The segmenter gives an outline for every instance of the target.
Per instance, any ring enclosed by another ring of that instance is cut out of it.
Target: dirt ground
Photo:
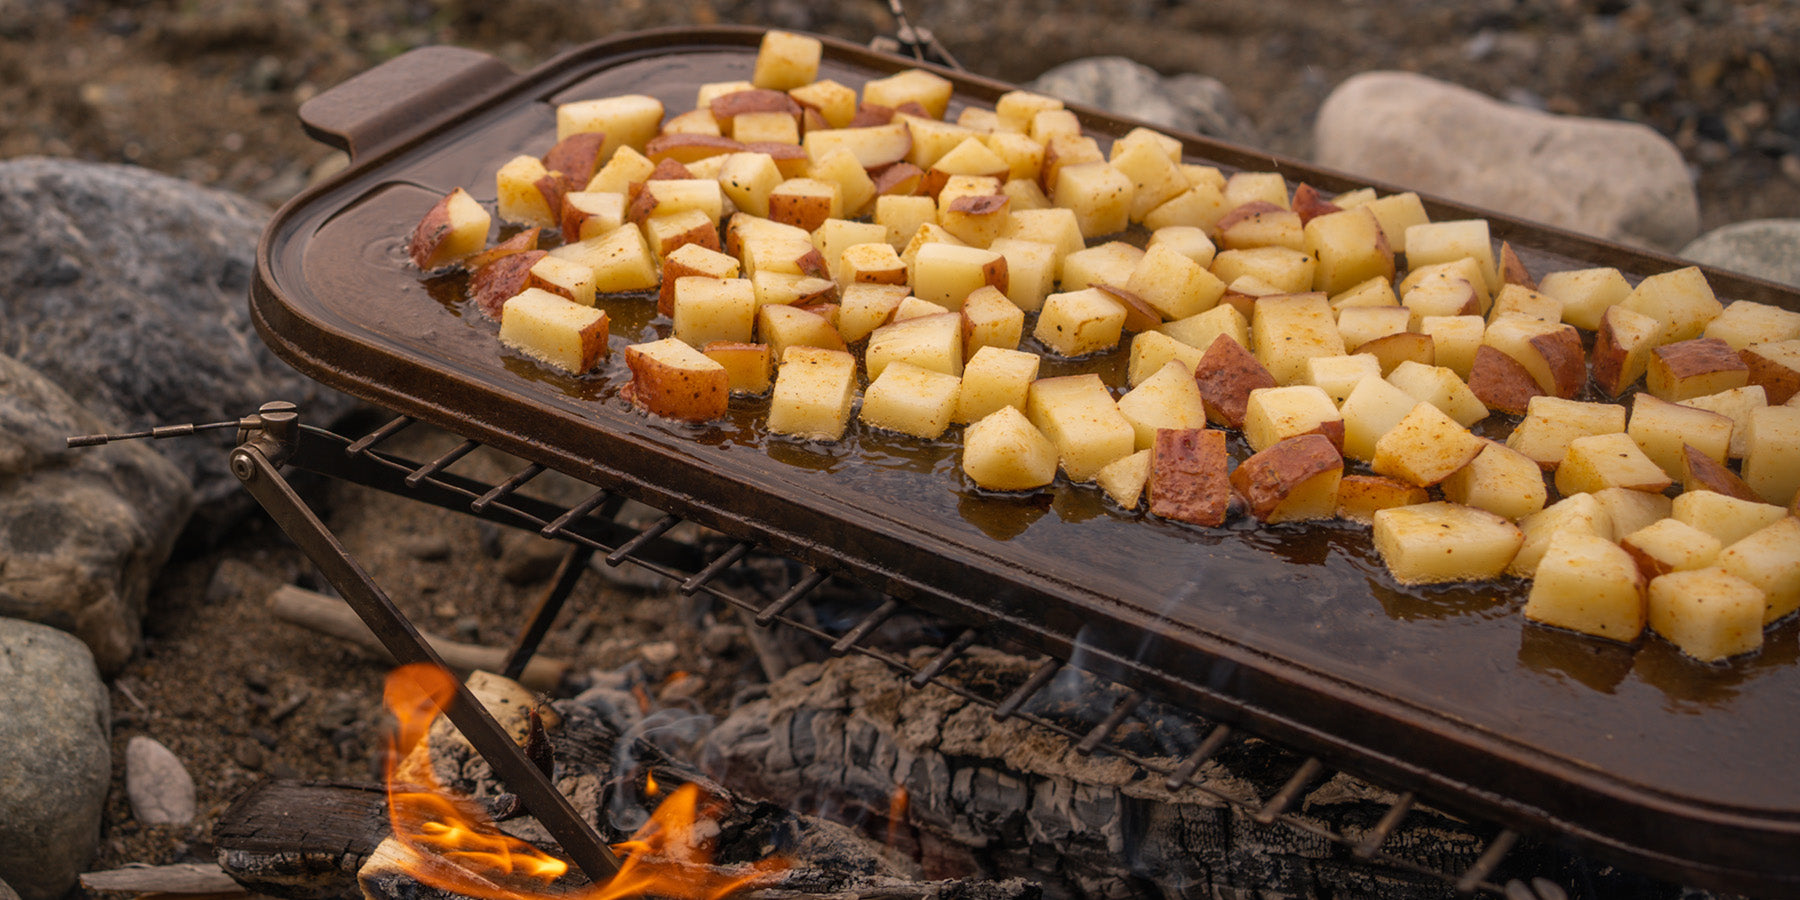
[[[1800,195],[1800,3],[1717,0],[1221,0],[1184,4],[1158,0],[928,0],[912,0],[911,20],[934,29],[957,57],[981,74],[1019,82],[1068,59],[1100,54],[1128,55],[1169,74],[1191,71],[1223,79],[1272,152],[1307,156],[1311,116],[1333,85],[1373,67],[1411,69],[1559,112],[1642,121],[1674,139],[1697,174],[1703,227],[1794,213]],[[0,157],[41,154],[135,163],[277,204],[305,185],[331,155],[300,132],[297,105],[333,84],[417,45],[454,44],[489,51],[522,72],[571,46],[625,30],[723,21],[806,29],[862,41],[894,30],[894,20],[880,1],[813,5],[793,0],[629,0],[600,4],[553,0],[515,0],[502,4],[414,0],[0,0]],[[344,644],[275,621],[243,596],[264,578],[317,584],[311,569],[270,524],[258,519],[218,551],[174,560],[155,591],[145,653],[114,683],[115,758],[136,733],[161,739],[185,761],[200,786],[202,822],[188,828],[139,826],[117,780],[95,868],[209,858],[207,824],[244,786],[266,775],[345,780],[371,779],[380,747],[379,682],[385,667]],[[500,576],[506,537],[470,521],[339,484],[313,495],[347,544],[421,626],[461,639],[503,644],[542,584],[512,584]],[[722,697],[748,666],[741,640],[711,654],[669,619],[667,596],[597,589],[592,577],[545,649],[600,668],[642,658],[640,640],[677,640],[676,659],[657,658],[651,675],[697,670]]]

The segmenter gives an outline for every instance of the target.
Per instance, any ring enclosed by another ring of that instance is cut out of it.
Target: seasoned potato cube
[[[880,243],[866,243],[851,245],[842,251],[837,272],[838,282],[843,285],[862,283],[896,285],[906,285],[908,281],[907,271],[904,263],[892,246],[884,241]]]
[[[1165,245],[1187,257],[1203,268],[1209,267],[1216,253],[1216,247],[1203,229],[1192,226],[1168,226],[1153,232],[1146,246],[1146,251],[1159,245]]]
[[[1284,209],[1289,208],[1290,203],[1285,178],[1278,173],[1242,171],[1233,174],[1227,180],[1224,188],[1227,198],[1233,207],[1256,201],[1263,201]]]
[[[1158,142],[1150,140],[1130,140],[1122,138],[1114,143],[1109,163],[1128,178],[1132,185],[1132,195],[1129,207],[1129,221],[1140,223],[1151,210],[1189,189],[1187,178],[1179,168],[1179,148],[1175,158],[1171,158],[1166,148]]]
[[[946,203],[940,202],[939,223],[949,232],[972,246],[987,247],[1001,235],[1009,221],[1011,201],[1005,194],[962,195]]]
[[[906,161],[924,170],[929,169],[941,158],[966,140],[979,137],[978,133],[967,127],[933,118],[900,113],[895,115],[895,121],[903,123],[911,136],[911,148],[906,156]]]
[[[526,287],[540,288],[586,306],[594,306],[594,274],[592,269],[582,264],[558,257],[546,255],[532,264],[527,274]]]
[[[964,337],[964,352],[971,355],[981,347],[990,346],[1016,350],[1023,333],[1024,313],[999,290],[991,286],[985,286],[969,294],[962,306]]]
[[[1631,556],[1647,580],[1670,572],[1696,569],[1712,565],[1716,562],[1722,546],[1718,539],[1676,519],[1664,518],[1629,533],[1620,539],[1620,546]]]
[[[895,310],[892,318],[892,322],[902,322],[912,318],[941,314],[947,312],[941,305],[909,296],[903,299]]]
[[[1150,463],[1147,481],[1150,511],[1153,515],[1208,527],[1222,526],[1230,512],[1232,489],[1227,475],[1228,457],[1224,432],[1204,428],[1183,430],[1159,430],[1150,451]]]
[[[1569,444],[1563,460],[1556,470],[1555,485],[1564,496],[1616,487],[1659,493],[1672,484],[1672,479],[1640,449],[1627,433],[1611,433],[1574,438]]]
[[[828,275],[835,280],[843,281],[842,265],[845,253],[852,247],[871,244],[893,251],[886,241],[886,231],[884,227],[876,223],[834,218],[825,221],[810,234],[810,239],[821,258],[827,262],[829,270]],[[904,267],[902,263],[900,277],[904,278]],[[875,259],[886,259],[877,252]],[[896,252],[893,259],[899,260]]]
[[[1255,453],[1237,466],[1230,479],[1237,493],[1245,499],[1253,516],[1270,523],[1330,518],[1336,515],[1338,487],[1342,476],[1343,460],[1336,447],[1322,435],[1314,433],[1285,439]]]
[[[652,255],[641,231],[636,228],[622,227],[597,237],[561,246],[549,251],[551,255],[587,265],[594,270],[594,290],[599,294],[652,290],[659,287],[660,281]]]
[[[640,152],[657,132],[662,122],[664,108],[660,100],[645,95],[619,95],[604,98],[560,104],[556,109],[557,138],[559,142],[573,134],[595,132],[604,134],[606,139],[599,153],[599,159],[609,160],[617,149],[628,146]]]
[[[487,211],[462,188],[455,188],[438,201],[420,221],[408,243],[409,258],[418,268],[429,271],[470,256],[483,249],[491,224],[491,218]]]
[[[1455,372],[1446,367],[1426,365],[1406,360],[1397,366],[1386,378],[1390,383],[1420,400],[1431,403],[1464,427],[1469,427],[1487,417],[1488,410]]]
[[[1255,390],[1276,387],[1274,379],[1242,345],[1228,335],[1220,334],[1207,348],[1195,370],[1194,376],[1200,389],[1209,421],[1235,428],[1243,427],[1250,394]]]
[[[909,245],[923,224],[936,221],[936,204],[930,197],[920,196],[885,195],[876,198],[873,221],[884,226],[887,242],[897,250],[903,250]]]
[[[584,186],[585,192],[628,194],[632,184],[646,181],[657,168],[657,163],[629,146],[620,146]]]
[[[1108,163],[1097,161],[1064,165],[1057,169],[1050,195],[1056,206],[1074,211],[1083,238],[1093,238],[1124,231],[1128,227],[1134,188],[1131,178]]]
[[[768,344],[732,342],[711,342],[702,349],[705,355],[717,362],[726,370],[730,394],[761,395],[768,392],[772,383],[772,362],[774,357]]]
[[[1365,306],[1388,307],[1400,305],[1400,300],[1394,290],[1393,285],[1388,279],[1377,277],[1368,279],[1349,288],[1332,294],[1329,300],[1333,309],[1340,312],[1345,309]]]
[[[1190,187],[1146,214],[1143,224],[1152,230],[1180,226],[1212,230],[1216,224],[1232,207],[1225,197],[1222,188],[1213,184],[1195,184],[1190,180]]]
[[[1111,241],[1066,254],[1062,261],[1059,279],[1062,290],[1073,291],[1095,286],[1124,287],[1127,283],[1146,252],[1124,241]]]
[[[1648,619],[1650,627],[1688,655],[1700,660],[1711,662],[1753,651],[1761,647],[1763,616],[1766,605],[1762,592],[1753,585],[1717,566],[1687,571],[1672,572],[1650,581],[1648,595]]]
[[[1668,326],[1659,319],[1616,305],[1607,308],[1601,317],[1592,354],[1592,375],[1596,384],[1607,394],[1617,397],[1646,373],[1654,349],[1667,340]]]
[[[850,415],[856,388],[856,359],[847,352],[813,347],[796,346],[789,349],[782,358],[778,369],[766,425],[774,433],[835,441],[841,437]]]
[[[1371,468],[1378,474],[1388,475],[1421,486],[1437,484],[1476,458],[1486,444],[1429,403],[1420,403],[1377,441]]]
[[[1754,410],[1766,406],[1766,391],[1759,385],[1749,385],[1681,401],[1684,405],[1706,410],[1725,416],[1733,421],[1733,428],[1728,455],[1731,459],[1742,458],[1747,454],[1749,447],[1748,439],[1751,415]]]
[[[561,210],[561,228],[565,242],[573,242],[603,235],[624,224],[626,220],[625,195],[616,193],[579,191],[564,194]]]
[[[1563,398],[1573,398],[1587,381],[1587,369],[1579,335],[1574,327],[1564,324],[1514,316],[1490,322],[1482,342],[1501,351],[1524,367],[1545,394]]]
[[[731,377],[723,364],[675,338],[666,338],[659,341],[630,345],[625,348],[624,358],[632,374],[632,380],[622,389],[622,395],[631,403],[655,414],[688,421],[706,421],[722,417],[727,411]]]
[[[996,101],[995,108],[1000,127],[1008,131],[1024,133],[1030,129],[1034,118],[1039,112],[1063,109],[1064,103],[1060,99],[1023,90],[1016,89],[1002,94]]]
[[[1421,310],[1420,314],[1452,315],[1457,314],[1486,314],[1491,301],[1492,292],[1481,262],[1472,258],[1465,257],[1424,265],[1412,264],[1406,276],[1394,287],[1404,305],[1413,306],[1405,298],[1415,290],[1434,282],[1443,282],[1454,285],[1457,281],[1466,284],[1467,288],[1449,292],[1465,305],[1448,311]],[[1473,292],[1476,307],[1467,309],[1467,291]],[[1434,305],[1449,304],[1450,296],[1434,301]]]
[[[608,317],[603,311],[537,288],[528,288],[520,294],[507,300],[502,308],[499,338],[503,344],[541,361],[576,374],[582,374],[592,369],[606,352],[609,329]]]
[[[1425,317],[1454,317],[1478,315],[1482,305],[1480,292],[1469,276],[1444,272],[1439,272],[1418,278],[1417,282],[1406,286],[1399,294],[1401,305],[1408,309],[1413,319],[1421,323]],[[1407,281],[1414,281],[1410,275]]]
[[[1784,617],[1800,608],[1800,519],[1790,515],[1758,530],[1726,547],[1718,556],[1718,564],[1726,571],[1753,585],[1763,592],[1766,604],[1762,620],[1765,625]]]
[[[1043,146],[1022,133],[1004,132],[995,132],[984,135],[982,140],[992,152],[1006,163],[1008,168],[1005,191],[1011,195],[1028,185],[1033,199],[1041,198],[1044,208],[1050,205],[1037,181],[1042,169],[1044,154]],[[1016,206],[1020,197],[1014,196]]]
[[[938,438],[948,427],[957,405],[960,383],[957,377],[921,368],[905,362],[896,362],[889,365],[865,389],[859,415],[861,420],[872,427],[896,431],[929,440]]]
[[[836,183],[812,178],[790,178],[774,188],[769,195],[769,219],[796,226],[810,233],[829,219],[843,217],[842,191]]]
[[[1751,410],[1748,434],[1748,447],[1743,464],[1743,480],[1765,500],[1775,504],[1788,505],[1800,489],[1800,407],[1786,406],[1770,406]]]
[[[1234,306],[1220,305],[1204,313],[1165,323],[1157,327],[1157,331],[1189,345],[1205,350],[1220,336],[1227,337],[1247,351],[1250,344],[1250,334],[1248,320]]]
[[[963,433],[961,466],[964,473],[979,486],[986,489],[1006,491],[1033,490],[1054,482],[1058,463],[1057,448],[1016,406],[1002,406],[968,426]]]
[[[1171,361],[1160,370],[1129,391],[1117,401],[1118,410],[1131,423],[1136,435],[1136,447],[1141,450],[1151,448],[1158,429],[1192,429],[1205,427],[1207,421],[1199,389],[1190,371],[1182,363]]]
[[[1224,283],[1172,243],[1152,243],[1137,261],[1122,287],[1141,297],[1167,319],[1180,319],[1199,314],[1213,308],[1225,291]]]
[[[882,285],[861,283],[846,285],[841,293],[837,327],[845,342],[854,343],[861,340],[879,327],[888,323],[902,301],[910,296],[910,290],[905,285]]]
[[[714,341],[749,342],[753,339],[756,321],[757,303],[753,285],[749,280],[740,278],[722,279],[700,276],[686,276],[677,280],[672,310],[673,336],[693,347],[701,347]]]
[[[1301,293],[1309,291],[1313,282],[1317,263],[1309,254],[1283,247],[1257,247],[1259,248],[1225,250],[1216,255],[1211,268],[1212,273],[1229,286],[1245,276],[1252,276],[1280,292]]]
[[[1099,288],[1088,288],[1079,291],[1052,293],[1045,300],[1032,336],[1047,349],[1063,357],[1079,357],[1117,347],[1128,312],[1124,306]]]
[[[953,310],[959,309],[967,296],[980,287],[993,286],[1004,292],[1009,286],[1007,262],[1004,256],[991,250],[939,242],[920,245],[912,265],[913,295]]]
[[[837,298],[837,285],[830,280],[804,275],[767,270],[756,271],[750,280],[755,293],[758,308],[773,305],[805,305],[815,303],[828,303]]]
[[[778,304],[758,306],[756,321],[757,338],[770,346],[772,355],[780,359],[789,346],[809,346],[841,350],[846,348],[845,342],[826,317],[806,309]]]
[[[1431,498],[1425,489],[1382,476],[1366,475],[1343,475],[1339,482],[1337,496],[1337,515],[1341,518],[1365,524],[1372,523],[1376,511],[1426,503]]]
[[[1001,255],[1007,271],[1006,284],[1003,289],[1007,297],[1022,311],[1037,311],[1054,286],[1056,267],[1055,247],[1044,242],[1002,237],[994,240],[989,246],[989,251]]]
[[[1079,223],[1073,211],[1059,208],[1031,210],[1017,210],[1010,214],[1008,224],[1001,237],[1049,244],[1054,248],[1055,278],[1062,276],[1062,261],[1069,254],[1084,249],[1086,244],[1079,227]]]
[[[1740,349],[1740,357],[1747,366],[1749,383],[1763,387],[1769,405],[1785,405],[1800,392],[1800,338],[1780,341],[1753,344]]]
[[[501,221],[544,227],[557,227],[560,223],[560,200],[554,179],[545,168],[539,158],[528,155],[519,155],[502,165],[496,172],[497,209]],[[551,199],[556,197],[554,207]]]
[[[1726,306],[1720,316],[1708,323],[1703,333],[1705,337],[1722,339],[1734,349],[1741,351],[1755,344],[1788,341],[1800,338],[1800,313],[1767,304],[1739,299]]]
[[[877,328],[869,336],[864,356],[864,364],[871,379],[878,377],[889,363],[901,360],[931,370],[954,376],[961,376],[964,357],[962,350],[962,318],[959,313],[945,312],[897,321]]]
[[[1377,376],[1370,376],[1357,382],[1338,410],[1344,419],[1344,452],[1346,456],[1367,462],[1375,458],[1379,440],[1398,425],[1420,401]]]
[[[804,107],[817,110],[829,128],[846,128],[854,116],[857,104],[857,94],[855,90],[830,79],[820,79],[788,89],[788,94]]]
[[[1619,303],[1621,307],[1655,318],[1667,325],[1669,341],[1681,341],[1701,337],[1707,324],[1724,311],[1699,268],[1691,266],[1646,277]]]
[[[1607,309],[1623,301],[1631,292],[1630,286],[1618,269],[1610,267],[1594,268],[1553,272],[1545,275],[1539,282],[1539,290],[1562,302],[1562,320],[1583,329],[1597,330]]]
[[[1414,268],[1466,258],[1475,260],[1486,280],[1488,292],[1497,290],[1501,283],[1495,259],[1487,221],[1483,219],[1466,219],[1413,225],[1406,228],[1404,241],[1408,266]]]
[[[863,85],[862,99],[864,103],[897,108],[908,103],[918,103],[932,118],[941,119],[945,114],[954,86],[949,80],[925,70],[908,69],[887,77],[868,81]]]
[[[1341,356],[1311,358],[1307,362],[1307,375],[1304,383],[1320,388],[1337,404],[1342,404],[1360,380],[1368,376],[1381,377],[1380,362],[1371,354],[1354,354]]]
[[[1535,461],[1500,444],[1489,442],[1471,462],[1445,479],[1441,486],[1446,500],[1486,510],[1508,519],[1517,521],[1544,508],[1548,494],[1541,470]]]
[[[1220,248],[1228,250],[1275,246],[1307,252],[1301,217],[1294,211],[1266,201],[1253,201],[1235,207],[1218,220],[1215,226]]]
[[[1523,542],[1513,560],[1507,567],[1508,574],[1531,577],[1554,536],[1560,532],[1571,529],[1613,540],[1614,534],[1607,512],[1595,495],[1584,493],[1565,498],[1520,520],[1519,526],[1523,535]]]
[[[1661,400],[1648,394],[1641,393],[1634,396],[1627,431],[1643,452],[1672,478],[1681,478],[1684,470],[1682,447],[1693,446],[1719,462],[1726,460],[1733,424],[1729,418],[1715,413]]]
[[[1721,461],[1715,459],[1689,445],[1684,445],[1681,452],[1682,472],[1680,480],[1684,491],[1710,491],[1745,500],[1760,502],[1762,498]]]
[[[1485,333],[1486,323],[1480,316],[1468,315],[1451,316],[1426,316],[1419,319],[1418,330],[1433,340],[1435,364],[1449,368],[1466,382],[1471,379],[1475,356]]]
[[[977,349],[965,365],[954,422],[976,422],[1002,406],[1014,406],[1024,411],[1030,386],[1036,378],[1041,360],[1036,354],[1010,349],[989,346]]]
[[[686,178],[664,179],[660,178],[645,182],[628,207],[628,218],[632,221],[640,222],[648,218],[671,216],[692,210],[702,211],[715,230],[723,214],[723,191],[718,180]]]
[[[810,234],[801,228],[746,214],[741,212],[732,216],[725,227],[725,240],[724,251],[732,256],[745,257],[748,246],[760,242],[778,242],[785,245],[804,244],[808,252],[816,254],[816,248],[812,247]],[[796,267],[788,271],[802,271]]]
[[[1650,393],[1658,398],[1674,402],[1744,386],[1748,383],[1748,369],[1741,358],[1722,340],[1710,338],[1697,338],[1661,345],[1651,350],[1645,384]]]
[[[1337,310],[1338,330],[1347,348],[1355,348],[1379,338],[1394,334],[1407,332],[1411,323],[1410,312],[1403,307],[1395,306],[1390,307],[1359,306]]]
[[[719,249],[720,245],[717,226],[701,210],[687,210],[667,216],[659,216],[643,220],[639,229],[644,233],[646,244],[656,259],[665,259],[667,255],[684,246],[696,245],[710,249]]]
[[[780,90],[790,90],[811,83],[816,79],[822,52],[822,44],[817,38],[781,31],[770,30],[764,34],[755,59],[751,81],[756,87]]]
[[[1505,284],[1495,294],[1488,315],[1490,320],[1497,320],[1507,316],[1520,316],[1560,324],[1563,320],[1561,301],[1550,295],[1514,284]]]
[[[1523,540],[1519,526],[1489,512],[1446,502],[1435,502],[1378,510],[1373,515],[1373,542],[1391,575],[1403,585],[1476,580],[1498,577],[1519,550]]]
[[[1377,221],[1392,247],[1393,252],[1400,253],[1406,252],[1405,236],[1410,226],[1428,224],[1429,218],[1418,195],[1411,191],[1390,195],[1367,201],[1366,206],[1376,217]],[[1341,195],[1335,202],[1339,207],[1350,208]]]
[[[1436,366],[1435,343],[1430,336],[1415,332],[1398,332],[1379,337],[1351,348],[1352,353],[1367,354],[1375,357],[1383,374],[1390,374],[1403,363],[1412,363],[1429,367]]]
[[[1318,259],[1313,289],[1335,294],[1375,277],[1390,281],[1396,272],[1393,252],[1374,212],[1367,207],[1343,210],[1314,217],[1304,225],[1305,249]]]
[[[1322,293],[1304,293],[1258,298],[1251,324],[1251,340],[1258,359],[1280,385],[1302,384],[1306,373],[1306,360],[1315,357],[1345,355],[1346,349],[1327,299]]]
[[[1579,437],[1625,432],[1627,417],[1625,408],[1614,404],[1592,403],[1541,396],[1531,398],[1526,416],[1513,431],[1506,441],[1507,446],[1534,460],[1543,468],[1554,468],[1562,462],[1571,441]]]
[[[1739,499],[1708,491],[1689,491],[1674,498],[1671,510],[1672,517],[1714,536],[1724,545],[1728,546],[1779,520],[1788,513],[1780,506]]]
[[[1242,430],[1253,451],[1260,451],[1288,438],[1315,433],[1326,437],[1336,449],[1343,447],[1344,421],[1336,405],[1322,389],[1308,385],[1260,388],[1249,391]]]
[[[1135,451],[1135,433],[1129,421],[1120,413],[1105,384],[1097,374],[1083,374],[1036,380],[1028,392],[1026,415],[1057,446],[1060,466],[1071,481],[1088,481],[1101,467]]]
[[[1641,633],[1646,622],[1645,579],[1628,553],[1603,537],[1570,530],[1553,536],[1536,570],[1529,596],[1523,611],[1527,619],[1620,642],[1634,641]]]
[[[1152,452],[1147,449],[1135,452],[1103,467],[1096,475],[1095,482],[1111,500],[1126,510],[1136,510],[1142,503],[1143,494],[1148,481]]]
[[[885,124],[867,126],[809,130],[803,138],[802,145],[808,158],[818,160],[826,159],[835,150],[846,149],[852,153],[865,170],[873,170],[903,161],[911,154],[914,142],[912,131],[905,122],[896,121]]]

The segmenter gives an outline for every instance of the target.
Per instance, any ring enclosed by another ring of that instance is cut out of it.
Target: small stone
[[[500,557],[500,569],[502,577],[509,583],[522,586],[542,582],[552,575],[568,551],[568,544],[543,538],[531,533],[519,533],[506,543]]]
[[[128,742],[126,752],[126,790],[135,818],[145,824],[186,824],[192,821],[197,811],[195,786],[191,777],[178,757],[162,744],[147,736],[137,735]]]
[[[1693,261],[1777,282],[1800,287],[1800,219],[1763,219],[1736,223],[1719,228],[1702,236],[1682,249],[1680,255]]]
[[[1075,60],[1048,70],[1025,86],[1029,90],[1104,109],[1114,113],[1140,119],[1162,128],[1185,131],[1247,143],[1255,143],[1255,129],[1237,109],[1228,90],[1217,80],[1189,72],[1166,79],[1153,69],[1123,57],[1094,57]]]
[[[678,647],[674,641],[647,642],[639,647],[639,655],[647,665],[658,669],[665,668],[674,663],[680,653]]]
[[[256,742],[251,740],[237,742],[233,750],[233,759],[239,765],[249,771],[256,771],[261,769],[265,761],[265,754],[262,747]]]
[[[709,655],[720,656],[732,650],[743,636],[743,629],[737,626],[721,625],[714,625],[702,631],[701,646]]]
[[[0,880],[0,900],[20,900],[19,896],[4,880]]]
[[[450,541],[445,535],[427,533],[409,535],[402,538],[397,542],[398,548],[409,557],[422,561],[440,561],[450,557],[453,549]]]
[[[1785,178],[1800,185],[1800,155],[1788,154],[1782,157],[1780,163],[1780,170]]]

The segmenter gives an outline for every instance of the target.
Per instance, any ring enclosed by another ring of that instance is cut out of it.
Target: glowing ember
[[[552,890],[553,883],[568,871],[568,864],[500,831],[482,811],[448,796],[435,781],[424,753],[413,754],[456,689],[450,673],[427,665],[409,665],[396,670],[388,679],[384,701],[399,723],[387,764],[389,816],[394,838],[411,852],[401,866],[418,881],[442,890],[485,900],[607,900],[642,895],[697,900],[715,900],[785,870],[786,862],[771,858],[727,873],[711,865],[715,812],[694,784],[683,784],[668,795],[630,840],[613,846],[623,857],[618,874],[602,884]],[[663,793],[653,778],[646,774],[646,797]]]

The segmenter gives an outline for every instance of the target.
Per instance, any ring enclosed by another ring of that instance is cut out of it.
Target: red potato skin
[[[1227,473],[1228,456],[1224,432],[1213,429],[1159,429],[1151,453],[1151,469],[1147,486],[1151,513],[1161,517],[1208,527],[1222,526],[1230,514],[1233,493]]]
[[[563,195],[568,191],[568,185],[564,177],[558,173],[552,173],[539,178],[534,184],[545,200],[550,213],[553,220],[560,221]]]
[[[1228,230],[1233,225],[1266,213],[1277,213],[1289,211],[1268,201],[1262,200],[1256,200],[1245,203],[1233,208],[1222,216],[1215,225],[1216,229],[1222,233]]]
[[[1609,318],[1603,318],[1597,331],[1591,359],[1591,375],[1599,389],[1608,396],[1617,397],[1630,385],[1620,383],[1623,378],[1623,369],[1628,351],[1618,345]]]
[[[1503,283],[1517,285],[1533,291],[1537,290],[1537,283],[1509,243],[1502,242],[1499,266]]]
[[[1229,478],[1232,487],[1247,501],[1250,513],[1259,519],[1267,519],[1296,487],[1311,478],[1325,472],[1342,469],[1343,461],[1337,446],[1325,435],[1314,433],[1287,438],[1251,456],[1238,465]]]
[[[1256,388],[1277,387],[1276,379],[1249,352],[1229,337],[1220,335],[1204,353],[1195,370],[1195,377],[1209,421],[1233,428],[1242,428],[1250,392]]]
[[[1292,201],[1292,208],[1300,217],[1303,226],[1313,218],[1342,210],[1338,205],[1323,198],[1319,191],[1303,182],[1296,187]]]
[[[605,142],[605,134],[600,132],[585,132],[572,135],[560,141],[547,152],[541,160],[546,170],[562,174],[565,184],[584,187],[601,165],[600,154]]]
[[[523,291],[531,279],[530,268],[547,255],[547,251],[533,249],[500,257],[476,270],[469,281],[469,294],[481,312],[489,318],[498,321],[505,301]]]
[[[1530,398],[1544,393],[1530,373],[1519,363],[1503,352],[1489,345],[1482,345],[1476,351],[1468,383],[1471,390],[1489,409],[1520,416],[1525,415]]]
[[[1135,333],[1153,329],[1162,324],[1164,320],[1159,312],[1136,294],[1121,288],[1105,285],[1095,285],[1104,293],[1125,307],[1127,314],[1123,327],[1126,331]]]
[[[872,179],[878,195],[894,195],[909,196],[917,194],[923,182],[923,171],[915,165],[903,161],[890,164],[874,171]]]
[[[693,162],[713,156],[742,151],[746,145],[733,139],[715,135],[678,133],[657,135],[648,142],[645,148],[645,156],[660,166],[665,160],[682,164]]]
[[[434,268],[432,257],[452,229],[449,212],[450,195],[447,194],[428,210],[415,229],[408,243],[408,255],[413,264],[421,269],[428,270]]]
[[[620,392],[631,403],[655,414],[686,421],[706,421],[723,417],[727,411],[729,399],[729,381],[725,370],[719,369],[696,372],[661,364],[634,348],[626,347],[625,360],[633,375],[632,380]]]
[[[804,107],[785,92],[769,89],[746,89],[715,97],[710,103],[709,110],[713,117],[723,125],[740,114],[759,112],[782,112],[795,116],[797,122],[802,113]]]
[[[896,113],[895,109],[880,104],[860,103],[847,127],[869,127],[887,125],[892,121]]]
[[[1760,503],[1764,502],[1761,496],[1728,467],[1690,445],[1684,445],[1682,451],[1683,473],[1683,490],[1706,490],[1743,500]]]
[[[532,226],[507,239],[469,257],[463,263],[472,272],[502,257],[514,254],[538,249],[541,228]]]
[[[1748,370],[1748,384],[1763,386],[1768,405],[1784,405],[1795,393],[1800,392],[1800,374],[1783,363],[1760,355],[1754,345],[1739,352],[1740,358]]]
[[[1357,354],[1370,354],[1376,356],[1380,363],[1383,376],[1389,374],[1403,362],[1414,361],[1426,365],[1436,365],[1436,346],[1431,336],[1416,332],[1399,332],[1372,339],[1360,345],[1350,352]]]
[[[1545,360],[1551,371],[1556,396],[1563,399],[1573,399],[1587,382],[1587,366],[1578,330],[1569,325],[1557,331],[1532,338],[1529,345]]]

